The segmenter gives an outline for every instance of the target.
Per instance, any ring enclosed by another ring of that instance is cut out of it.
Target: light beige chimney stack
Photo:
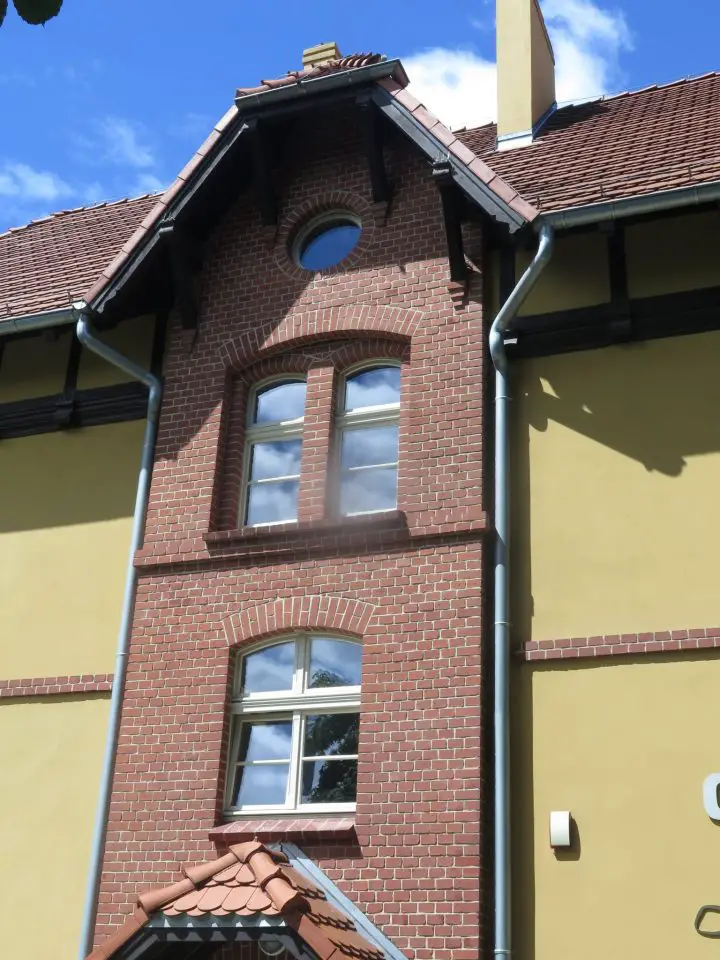
[[[499,150],[531,144],[533,135],[555,106],[554,55],[538,0],[496,0],[498,118],[497,129]]]
[[[335,42],[326,42],[303,50],[302,61],[303,68],[310,68],[325,64],[333,60],[340,59],[341,55],[339,48]]]

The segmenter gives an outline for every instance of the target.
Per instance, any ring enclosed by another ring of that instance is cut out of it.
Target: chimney
[[[303,68],[309,69],[326,64],[331,61],[336,60],[341,58],[340,50],[335,42],[327,42],[303,50],[302,61]]]
[[[498,149],[505,150],[531,143],[535,134],[556,106],[555,97],[554,55],[538,0],[496,0],[498,117],[497,130]]]

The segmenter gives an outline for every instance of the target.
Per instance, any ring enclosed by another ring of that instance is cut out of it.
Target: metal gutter
[[[539,244],[535,256],[495,318],[489,334],[489,346],[495,370],[495,453],[494,457],[495,503],[494,634],[494,891],[495,916],[494,957],[507,958],[511,953],[511,886],[509,701],[510,633],[509,556],[510,484],[509,444],[510,422],[509,413],[508,364],[505,352],[504,333],[552,256],[554,241],[553,227],[546,223],[541,226]]]
[[[707,183],[675,189],[570,208],[541,214],[536,221],[539,227],[548,224],[558,230],[614,220],[632,216],[637,216],[720,201],[720,180]]]
[[[149,388],[147,417],[135,503],[120,627],[119,629],[106,744],[93,837],[78,957],[82,960],[92,951],[97,905],[118,739],[137,582],[137,571],[134,565],[134,554],[142,545],[162,393],[162,381],[98,339],[92,326],[89,309],[83,301],[75,305],[77,322],[76,331],[79,341],[87,348]]]
[[[0,336],[35,331],[63,325],[68,325],[76,322],[75,314],[72,308],[59,308],[54,310],[33,314],[29,314],[0,320]]]

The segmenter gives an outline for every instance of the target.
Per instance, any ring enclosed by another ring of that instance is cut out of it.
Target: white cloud
[[[114,116],[108,116],[99,122],[99,132],[101,139],[101,147],[104,159],[113,164],[138,168],[152,167],[155,163],[155,157],[151,149],[146,143],[142,142],[143,132],[138,125],[126,119]]]
[[[7,161],[0,166],[0,196],[11,197],[20,202],[48,201],[52,202],[75,195],[75,190],[54,172],[37,170],[25,163]]]
[[[619,62],[621,53],[632,49],[632,39],[622,10],[604,8],[594,0],[541,0],[556,59],[556,91],[558,103],[605,95],[614,91],[622,78]],[[468,50],[441,48],[432,48],[402,59],[411,80],[410,91],[451,128],[477,126],[496,118],[496,64]]]

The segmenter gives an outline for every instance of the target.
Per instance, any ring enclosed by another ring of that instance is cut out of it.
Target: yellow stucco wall
[[[108,695],[72,697],[51,697],[0,701],[0,769],[3,773],[0,794],[0,862],[3,867],[2,895],[0,899],[0,927],[3,939],[2,957],[30,960],[73,960],[77,951],[109,702]]]
[[[720,285],[720,228],[717,213],[711,212],[650,222],[627,227],[625,238],[629,294],[633,299]]]
[[[56,340],[45,335],[12,340],[4,344],[0,368],[0,403],[10,402],[60,393],[63,389],[71,341],[70,332],[65,332]]]
[[[513,365],[514,420],[513,427],[513,628],[517,641],[712,626],[718,622],[718,572],[717,545],[720,541],[720,378],[717,372],[720,332],[702,334],[518,362]]]
[[[125,321],[112,330],[102,332],[99,336],[103,341],[144,368],[150,367],[154,321],[153,317],[145,316]],[[79,367],[77,389],[86,389],[107,386],[127,381],[127,375],[92,352],[84,349]]]
[[[660,960],[715,960],[718,942],[699,937],[692,924],[700,905],[720,902],[720,826],[709,819],[702,805],[702,784],[706,775],[720,770],[720,696],[720,656],[713,652],[705,657],[695,654],[577,664],[514,668],[514,817],[515,956],[520,960],[633,960],[638,957]],[[548,843],[549,811],[567,809],[573,813],[580,842],[556,857]]]
[[[591,306],[607,302],[610,294],[606,239],[601,233],[586,233],[556,239],[554,255],[521,308],[520,315],[526,315]],[[532,249],[519,251],[516,258],[516,274],[518,278],[528,265],[536,250]]]
[[[13,493],[0,501],[0,679],[111,672],[121,607],[144,422],[138,421],[1,441],[0,446],[0,475],[3,490]]]

